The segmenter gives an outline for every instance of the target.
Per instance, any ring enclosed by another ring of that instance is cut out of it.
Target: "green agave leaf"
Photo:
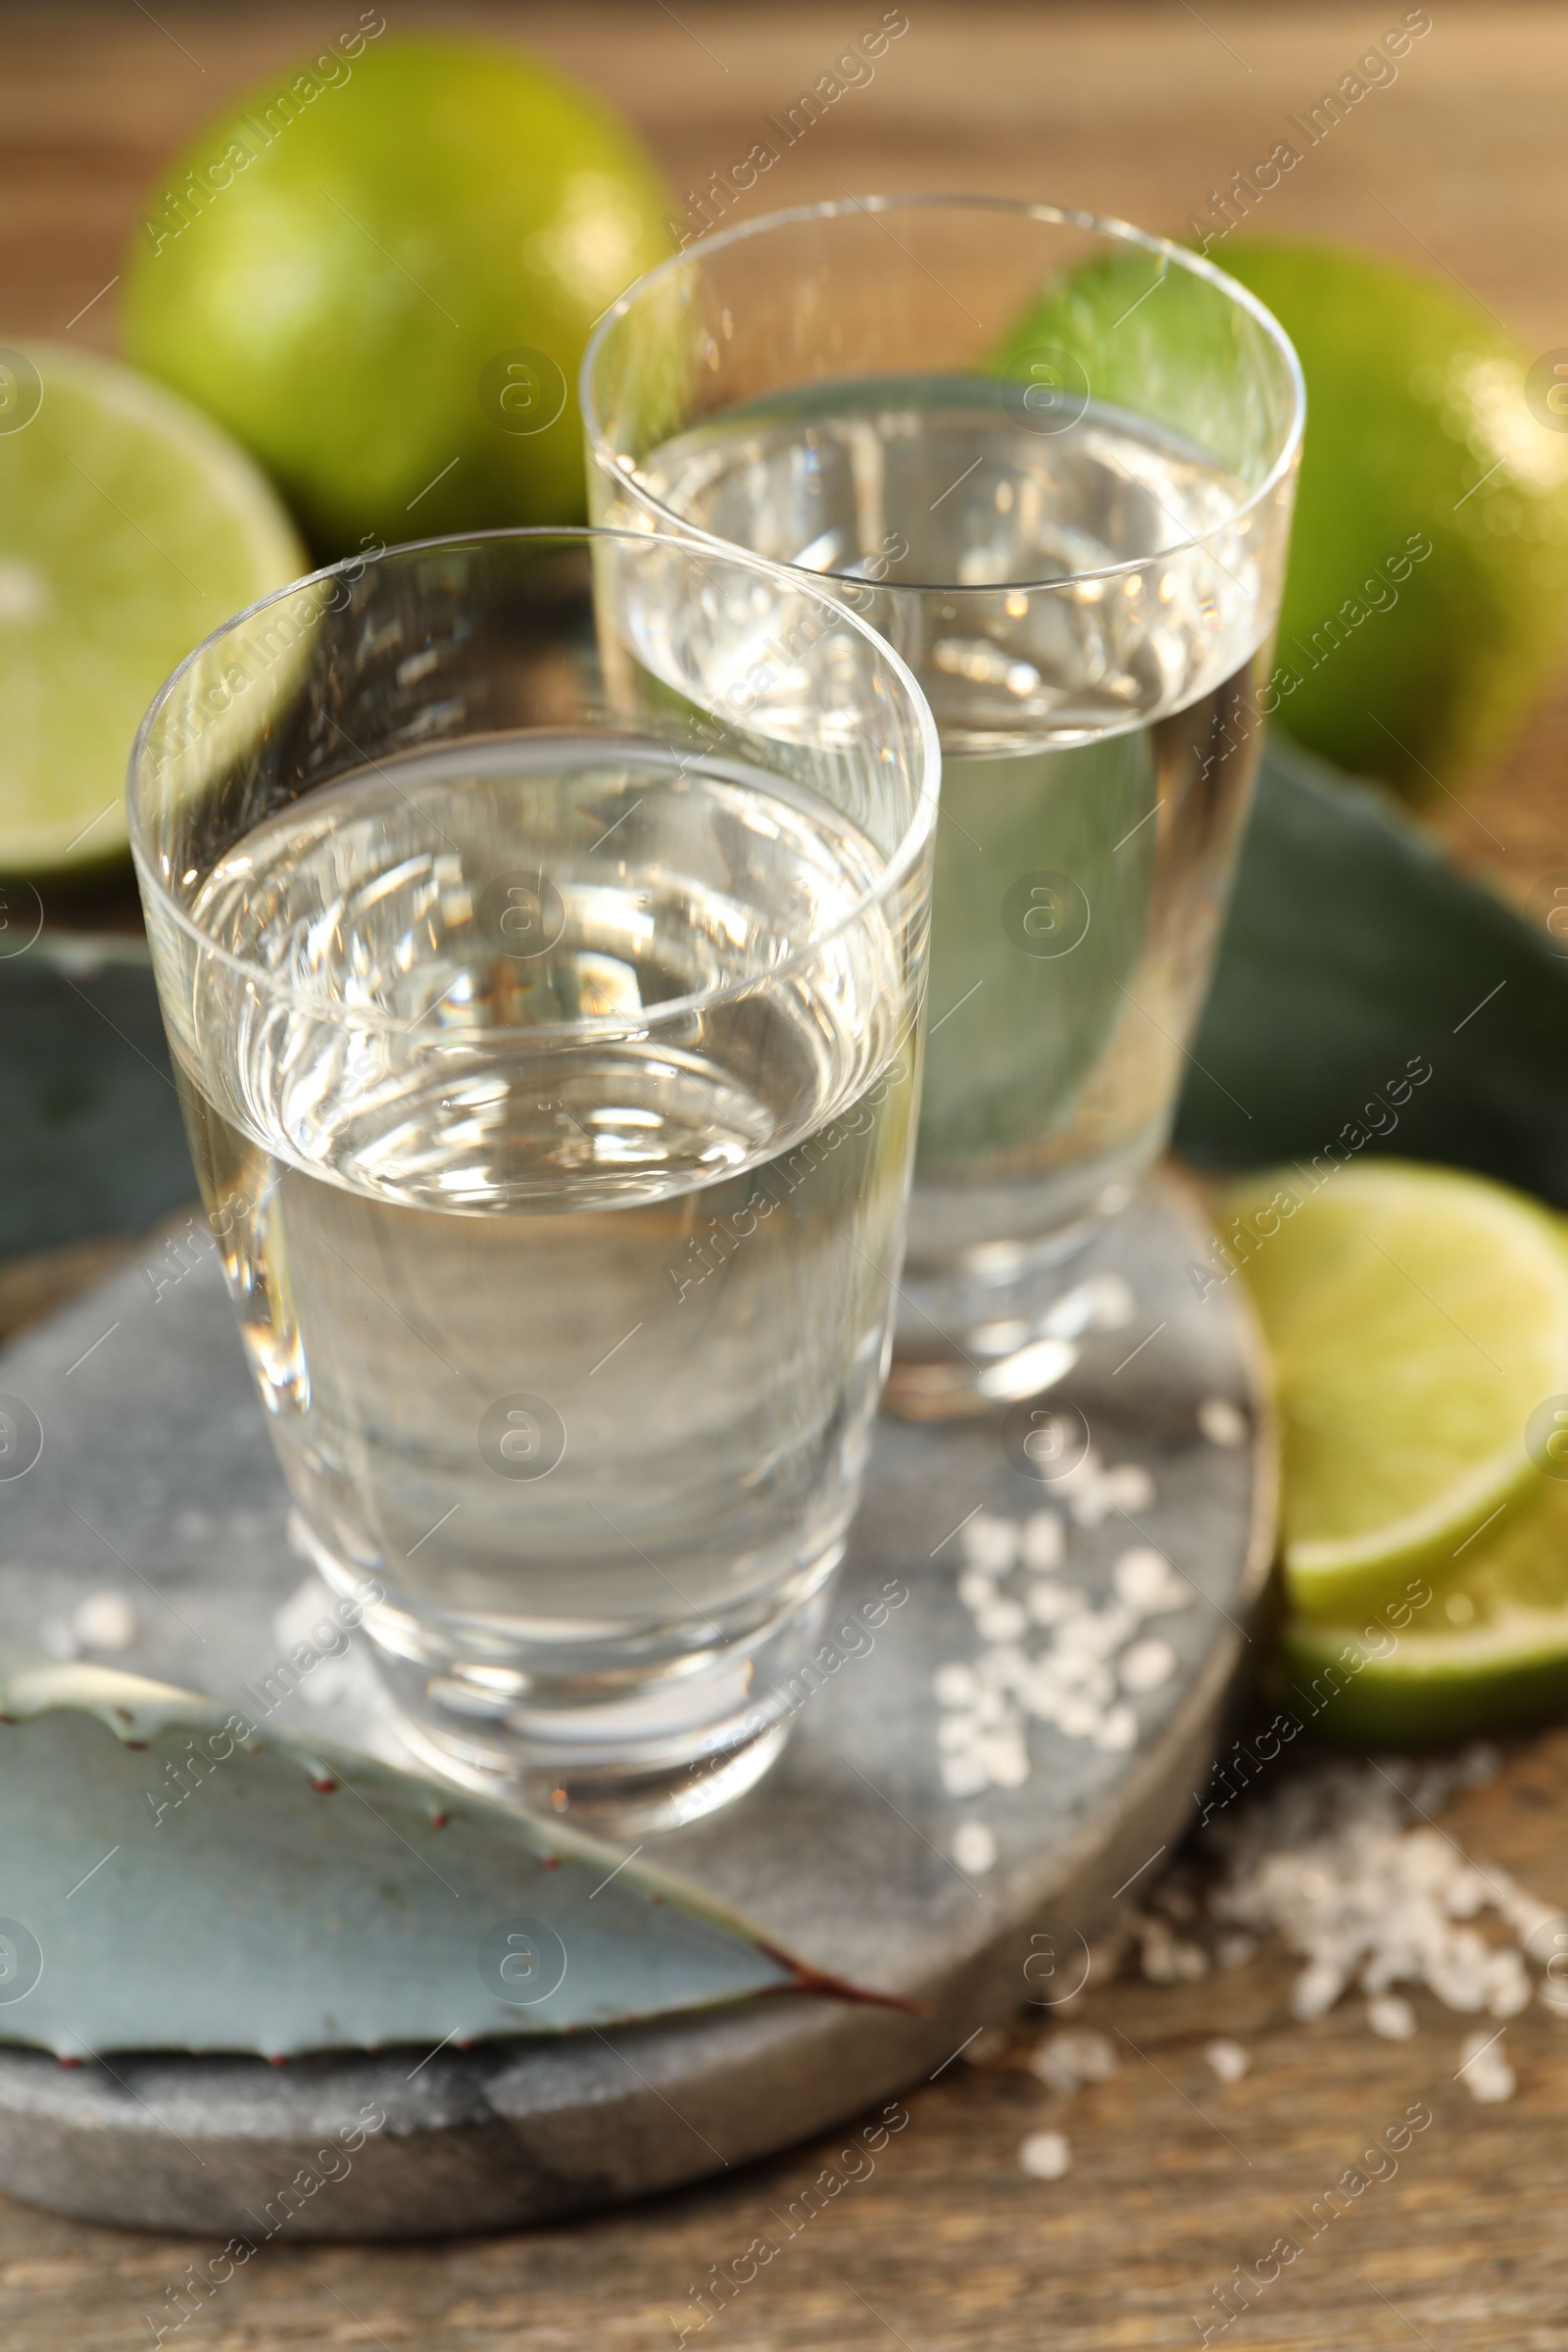
[[[150,2048],[294,2055],[303,2051],[567,2033],[792,1989],[877,2000],[780,1952],[753,1923],[692,1887],[565,1827],[456,1792],[357,1755],[256,1735],[242,1718],[192,1692],[101,1667],[56,1664],[0,1643],[0,2039],[40,2045],[63,2057]]]
[[[1375,1150],[1469,1167],[1568,1205],[1568,963],[1545,935],[1450,866],[1440,848],[1380,788],[1351,781],[1275,734],[1269,737],[1211,995],[1195,1045],[1176,1128],[1176,1147],[1197,1165],[1226,1169]],[[1414,1058],[1432,1069],[1401,1105],[1388,1096]]]

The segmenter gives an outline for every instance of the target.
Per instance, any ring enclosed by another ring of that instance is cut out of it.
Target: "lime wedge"
[[[1446,1579],[1462,1566],[1465,1547],[1496,1513],[1542,1486],[1541,1449],[1526,1446],[1532,1413],[1568,1395],[1568,1260],[1552,1219],[1523,1197],[1471,1175],[1386,1159],[1311,1176],[1290,1169],[1226,1198],[1227,1228],[1268,1338],[1277,1383],[1283,1441],[1282,1539],[1289,1598],[1299,1615],[1346,1618],[1398,1588],[1412,1570]]]
[[[244,606],[300,573],[306,561],[292,522],[266,479],[237,447],[184,402],[123,368],[85,352],[34,346],[0,355],[0,872],[41,875],[97,864],[124,851],[123,775],[137,726],[157,687],[190,649]]]
[[[1568,1705],[1568,1484],[1544,1480],[1542,1493],[1509,1506],[1451,1577],[1440,1583],[1412,1576],[1398,1602],[1348,1626],[1298,1619],[1286,1627],[1281,1646],[1287,1703],[1317,1731],[1338,1738],[1388,1745],[1445,1740],[1561,1710]]]

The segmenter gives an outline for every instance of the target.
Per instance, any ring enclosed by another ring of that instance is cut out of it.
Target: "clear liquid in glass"
[[[877,908],[847,921],[880,872],[879,857],[840,813],[788,782],[637,742],[534,735],[396,758],[291,804],[237,842],[204,883],[192,917],[220,947],[275,976],[276,994],[211,960],[178,1073],[201,1182],[291,1490],[321,1571],[342,1591],[371,1577],[385,1595],[368,1613],[396,1697],[442,1765],[488,1786],[504,1770],[537,1799],[569,1778],[577,1799],[603,1776],[606,1811],[621,1815],[641,1779],[663,1789],[672,1757],[748,1785],[783,1740],[768,1702],[774,1657],[793,1659],[843,1547],[887,1355],[914,1086],[896,945]]]
[[[899,1350],[906,1366],[957,1352],[979,1380],[956,1374],[977,1403],[1038,1386],[1040,1334],[1052,1328],[1097,1222],[1124,1205],[1165,1142],[1211,964],[1259,746],[1255,703],[1264,601],[1235,477],[1146,421],[1092,403],[1065,430],[1040,431],[1019,384],[936,375],[808,386],[718,414],[639,462],[636,473],[657,498],[704,529],[765,556],[868,582],[858,608],[908,662],[933,708],[943,745],[924,1085]]]

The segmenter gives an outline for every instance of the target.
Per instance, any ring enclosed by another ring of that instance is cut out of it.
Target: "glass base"
[[[395,1707],[398,1733],[420,1762],[466,1788],[614,1838],[678,1827],[727,1804],[755,1784],[781,1752],[807,1687],[800,1670],[819,1640],[843,1544],[838,1543],[794,1580],[787,1603],[762,1625],[673,1657],[638,1657],[623,1641],[565,1649],[508,1638],[502,1625],[416,1615],[392,1594],[363,1609],[374,1664]],[[307,1529],[308,1547],[330,1587],[351,1596],[363,1589],[365,1569],[348,1569]]]
[[[882,1397],[882,1408],[904,1419],[923,1421],[974,1416],[1049,1390],[1065,1377],[1077,1363],[1082,1336],[1094,1329],[1114,1329],[1131,1318],[1133,1300],[1119,1275],[1086,1271],[1091,1250],[1105,1229],[1103,1220],[1084,1220],[1045,1243],[1017,1248],[993,1244],[961,1254],[945,1266],[906,1264],[893,1360]]]
[[[443,1777],[481,1795],[520,1804],[536,1814],[552,1815],[602,1836],[620,1838],[677,1828],[722,1807],[752,1788],[777,1759],[789,1737],[789,1721],[772,1722],[744,1732],[731,1743],[681,1764],[638,1769],[624,1765],[560,1767],[531,1762],[523,1747],[501,1748],[454,1735],[450,1728],[399,1705],[401,1738],[419,1761]]]

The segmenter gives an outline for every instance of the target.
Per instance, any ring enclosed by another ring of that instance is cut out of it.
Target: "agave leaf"
[[[187,1690],[100,1667],[57,1664],[0,1645],[0,2039],[40,2045],[65,2058],[143,2048],[249,2052],[277,2057],[313,2050],[567,2033],[793,1989],[875,1999],[795,1961],[752,1922],[683,1883],[562,1825],[453,1791],[354,1753],[256,1733],[242,1717]]]
[[[1568,1206],[1568,1092],[1560,1082],[1568,1037],[1568,957],[1558,943],[1449,864],[1439,846],[1383,791],[1343,776],[1275,732],[1269,736],[1212,991],[1194,1047],[1176,1129],[1177,1148],[1202,1168],[1249,1167],[1379,1151],[1473,1168]],[[1409,1092],[1396,1085],[1412,1061],[1433,1074]]]

